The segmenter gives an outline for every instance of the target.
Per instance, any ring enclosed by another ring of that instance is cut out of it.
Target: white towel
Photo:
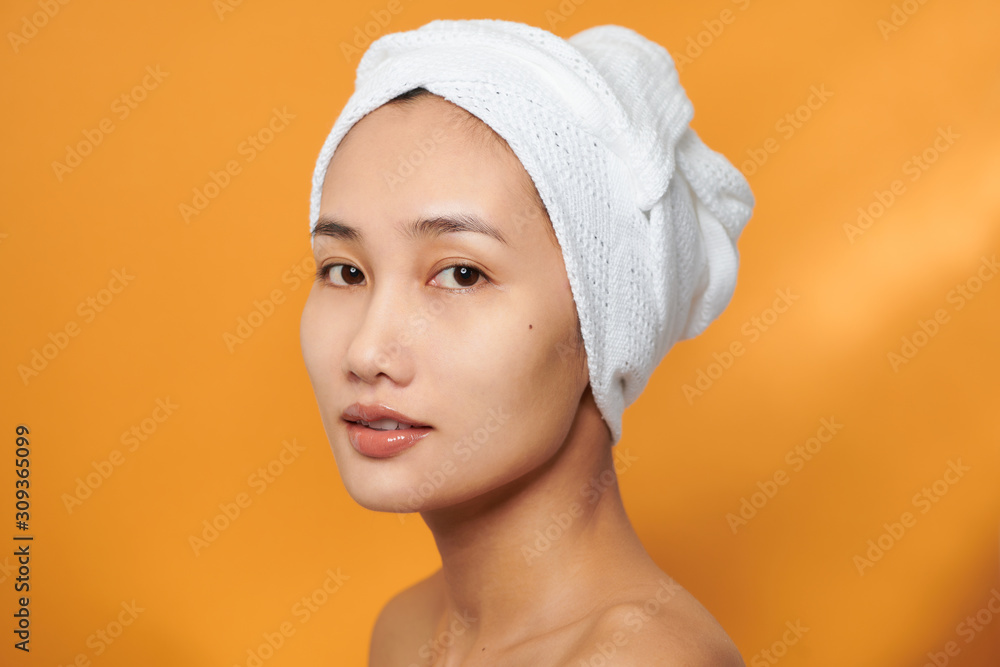
[[[698,335],[727,307],[734,290],[738,264],[737,239],[752,212],[754,198],[746,179],[724,156],[707,147],[689,126],[693,111],[668,51],[633,30],[617,25],[596,26],[565,40],[543,29],[516,22],[485,20],[434,20],[414,30],[386,34],[369,45],[358,66],[354,90],[320,151],[312,183],[310,228],[316,225],[325,173],[339,141],[357,121],[392,98],[415,87],[423,87],[474,114],[505,139],[531,177],[547,210],[560,244],[587,351],[591,389],[615,444],[621,439],[623,410],[638,397],[658,364],[675,342]]]

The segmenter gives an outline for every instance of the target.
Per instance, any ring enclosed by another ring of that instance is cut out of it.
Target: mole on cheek
[[[529,325],[529,329],[532,329],[532,325],[530,323]]]

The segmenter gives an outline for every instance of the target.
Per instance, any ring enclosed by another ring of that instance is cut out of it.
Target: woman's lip
[[[363,420],[369,423],[383,419],[390,419],[405,425],[415,427],[428,427],[428,426],[382,403],[369,405],[356,402],[346,407],[340,417],[346,421],[355,422]]]
[[[362,424],[344,420],[347,427],[348,437],[353,448],[362,455],[372,458],[387,458],[397,455],[413,446],[432,431],[432,427],[412,427],[390,430],[379,430],[364,426]]]

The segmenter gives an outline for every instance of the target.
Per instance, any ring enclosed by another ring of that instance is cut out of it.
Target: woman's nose
[[[376,287],[372,287],[353,316],[358,319],[353,324],[353,332],[344,361],[345,374],[353,374],[366,383],[375,383],[380,375],[385,375],[395,383],[405,385],[410,381],[414,367],[413,358],[413,345],[415,337],[407,325],[417,294],[407,294],[404,288],[384,283]]]

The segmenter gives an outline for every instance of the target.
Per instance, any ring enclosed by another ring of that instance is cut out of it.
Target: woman
[[[313,182],[310,220],[318,276],[302,315],[301,349],[345,488],[358,503],[374,511],[419,512],[434,535],[443,568],[390,600],[378,617],[371,640],[370,665],[743,665],[739,651],[710,613],[650,559],[628,520],[616,483],[613,447],[621,437],[621,413],[638,395],[672,342],[698,334],[728,304],[735,282],[737,238],[754,204],[746,181],[722,156],[706,148],[688,126],[692,111],[666,51],[627,28],[602,25],[565,40],[538,28],[505,21],[433,21],[417,30],[387,35],[373,43],[358,66],[357,86],[321,150]]]

